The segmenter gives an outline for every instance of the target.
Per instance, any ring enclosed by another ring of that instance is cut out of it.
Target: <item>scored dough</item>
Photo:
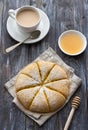
[[[63,94],[66,99],[69,93],[68,88],[70,83],[67,79],[63,79],[61,80],[60,80],[48,83],[45,85],[46,87],[52,89],[50,90],[54,90],[62,94],[62,96]]]
[[[44,94],[43,89],[41,89],[37,94],[32,103],[30,107],[30,110],[35,111],[36,109],[36,112],[49,112],[49,108],[48,104],[46,100],[46,98]]]
[[[37,93],[40,88],[41,87],[36,86],[38,87],[33,88],[25,89],[22,90],[17,92],[17,96],[20,101],[23,105],[24,107],[25,105],[25,108],[29,109],[29,107],[33,99]]]
[[[69,94],[69,88],[70,82],[68,78],[67,74],[63,68],[57,64],[47,61],[38,61],[34,63],[32,63],[28,65],[23,69],[19,72],[17,79],[15,83],[16,93],[17,98],[22,105],[28,110],[35,112],[42,113],[52,112],[58,109],[59,109],[64,105],[68,98]]]
[[[17,91],[21,90],[21,89],[34,86],[39,84],[40,83],[36,81],[30,77],[24,74],[19,74],[15,84],[16,90]]]
[[[64,104],[66,100],[64,96],[61,94],[55,91],[53,91],[47,88],[45,88],[45,92],[47,96],[50,108],[50,111],[54,111],[62,106],[64,105],[62,104]]]
[[[39,71],[38,67],[36,63],[33,63],[29,65],[24,68],[21,72],[22,73],[29,75],[29,77],[30,77],[39,82],[41,82]]]
[[[56,65],[55,65],[50,72],[48,76],[45,81],[45,83],[50,82],[56,80],[64,79],[67,78],[67,74],[66,73],[60,66]]]
[[[51,62],[47,62],[47,63],[44,61],[40,61],[39,60],[38,65],[40,69],[42,81],[45,79],[52,68],[55,64]]]

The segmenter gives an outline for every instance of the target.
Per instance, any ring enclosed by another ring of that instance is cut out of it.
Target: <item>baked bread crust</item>
[[[33,63],[32,63],[28,65],[19,72],[17,79],[15,83],[16,93],[17,98],[24,107],[29,110],[34,112],[43,113],[52,112],[60,108],[64,105],[67,100],[69,93],[69,86],[70,82],[64,69],[60,66],[54,63],[46,61],[38,61]]]

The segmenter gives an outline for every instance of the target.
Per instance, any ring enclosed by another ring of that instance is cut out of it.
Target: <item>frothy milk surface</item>
[[[17,20],[19,23],[21,25],[25,27],[29,27],[33,26],[37,23],[39,19],[39,15],[34,11],[30,9],[25,9],[21,11],[20,11],[17,16]]]

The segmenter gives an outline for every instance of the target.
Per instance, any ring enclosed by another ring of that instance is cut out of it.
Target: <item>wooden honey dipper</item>
[[[80,103],[80,97],[76,96],[75,97],[72,102],[72,108],[67,120],[65,125],[64,130],[68,130],[70,124],[74,113],[75,111],[78,107]]]

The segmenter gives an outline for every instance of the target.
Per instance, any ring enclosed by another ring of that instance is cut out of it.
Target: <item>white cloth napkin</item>
[[[70,81],[71,81],[70,88],[69,86],[70,90],[69,93],[69,97],[66,103],[68,102],[70,98],[74,93],[80,85],[81,83],[81,79],[77,76],[75,75],[74,70],[73,68],[69,66],[65,63],[64,62],[56,53],[53,49],[49,47],[46,51],[41,54],[35,61],[40,60],[55,62],[56,63],[63,67],[67,73]],[[50,113],[45,113],[47,114],[42,113],[38,113],[32,112],[28,110],[25,109],[20,103],[17,99],[15,95],[15,89],[14,84],[17,76],[15,76],[6,83],[5,82],[5,86],[8,91],[12,96],[14,98],[13,101],[18,107],[21,111],[22,111],[29,117],[39,124],[41,126],[44,122],[58,111],[60,110],[59,108],[57,111]]]

